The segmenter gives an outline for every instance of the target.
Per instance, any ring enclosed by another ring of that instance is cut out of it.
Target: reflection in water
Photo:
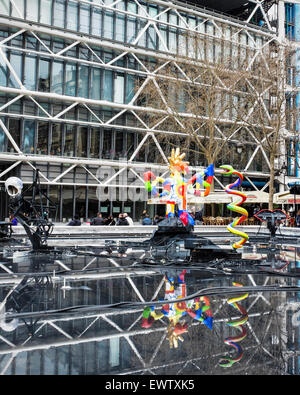
[[[178,340],[184,341],[182,334],[188,331],[188,323],[183,320],[187,315],[200,322],[203,322],[211,331],[213,327],[213,320],[209,298],[205,296],[184,301],[180,301],[180,299],[187,298],[185,279],[186,270],[183,270],[177,277],[177,285],[175,282],[175,277],[170,273],[164,275],[165,291],[164,300],[168,301],[179,300],[179,301],[175,303],[170,303],[164,304],[159,312],[155,311],[155,306],[149,306],[145,308],[143,312],[142,325],[143,328],[150,328],[155,320],[159,320],[163,317],[167,318],[169,322],[167,330],[167,337],[169,341],[170,348],[178,348]],[[204,306],[200,307],[200,302],[204,302]]]
[[[242,260],[233,262],[221,259],[201,264],[145,264],[145,251],[126,252],[126,257],[113,254],[103,256],[90,248],[89,254],[82,249],[79,255],[55,257],[32,256],[23,261],[19,255],[17,261],[7,254],[0,259],[0,372],[7,375],[26,374],[175,374],[299,374],[299,294],[299,246],[282,244],[275,247],[272,254],[269,247],[261,245],[244,251]],[[219,364],[225,357],[234,362],[234,368],[225,369]],[[244,285],[233,293],[232,282]],[[241,332],[237,341],[237,331]]]
[[[231,321],[227,322],[227,325],[237,328],[240,332],[240,335],[233,337],[228,337],[223,341],[227,344],[234,347],[237,351],[237,355],[234,359],[226,356],[223,356],[221,361],[219,362],[220,366],[225,367],[231,367],[235,363],[240,361],[243,355],[243,350],[241,346],[237,343],[245,339],[247,333],[246,329],[243,325],[248,321],[248,316],[247,312],[238,302],[243,300],[248,297],[248,293],[232,298],[228,299],[226,303],[230,304],[238,310],[242,315],[242,317]],[[238,286],[243,286],[237,283],[233,283],[233,285]]]

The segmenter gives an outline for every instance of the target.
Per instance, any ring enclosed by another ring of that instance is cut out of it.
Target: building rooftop
[[[265,0],[262,4],[262,9],[259,7],[256,12],[253,13],[254,8],[258,5],[254,1],[240,0],[222,0],[224,1],[216,0],[188,0],[184,2],[192,3],[199,7],[225,14],[245,21],[251,16],[250,23],[259,24],[260,20],[264,20],[263,11],[267,14],[270,9],[278,0]]]

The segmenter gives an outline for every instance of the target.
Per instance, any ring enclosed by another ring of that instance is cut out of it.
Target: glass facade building
[[[42,183],[51,199],[59,204],[55,220],[67,219],[77,213],[83,218],[91,218],[98,210],[106,214],[116,215],[120,212],[128,212],[134,219],[138,219],[146,205],[142,174],[145,168],[152,166],[158,171],[165,172],[168,147],[157,141],[156,136],[164,131],[159,128],[150,127],[140,113],[147,110],[139,100],[144,81],[153,77],[158,60],[169,62],[178,54],[186,57],[191,49],[186,39],[186,32],[193,31],[203,37],[203,47],[199,55],[213,62],[220,57],[230,55],[251,61],[257,52],[277,37],[277,32],[261,5],[242,18],[233,17],[201,8],[201,3],[188,5],[180,2],[149,1],[117,0],[92,1],[82,0],[0,0],[0,180],[2,184],[8,176],[17,175],[26,183],[31,183],[34,169],[39,168]],[[245,153],[243,168],[251,182],[264,184],[268,174],[267,162],[262,152],[250,143]],[[200,155],[193,159],[196,167],[205,166],[203,159]],[[173,134],[174,141],[180,144],[180,135]],[[3,205],[1,216],[7,216],[7,208]],[[7,200],[2,189],[1,194],[2,201]],[[260,11],[260,17],[255,19],[256,10]],[[260,23],[265,15],[264,26]],[[233,156],[230,162],[238,161]]]

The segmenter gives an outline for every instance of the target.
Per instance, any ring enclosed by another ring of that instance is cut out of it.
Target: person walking
[[[295,222],[296,227],[300,227],[300,210],[298,210],[296,215]]]

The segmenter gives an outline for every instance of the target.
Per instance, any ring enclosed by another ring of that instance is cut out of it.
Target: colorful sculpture
[[[172,149],[171,156],[169,158],[169,168],[172,174],[166,179],[157,177],[150,171],[144,173],[145,187],[149,193],[151,191],[152,196],[162,198],[160,202],[166,204],[166,216],[168,217],[175,216],[175,205],[178,205],[179,213],[178,211],[179,217],[185,226],[189,223],[190,225],[194,225],[194,220],[187,211],[187,193],[192,194],[197,196],[201,196],[200,188],[204,186],[203,196],[207,196],[210,192],[210,189],[213,178],[213,164],[209,165],[207,169],[200,173],[196,173],[192,178],[186,180],[186,176],[189,171],[188,167],[189,163],[184,161],[185,153],[180,153],[179,147],[176,150]],[[158,194],[157,187],[158,182],[163,185],[163,191]],[[195,188],[193,185],[195,182]]]
[[[241,214],[242,216],[237,218],[226,227],[231,232],[242,237],[242,239],[238,242],[233,243],[232,247],[235,249],[243,247],[243,246],[248,239],[248,234],[234,228],[248,218],[248,214],[247,210],[239,206],[247,199],[247,196],[241,192],[236,191],[232,191],[232,188],[239,186],[243,180],[243,175],[235,170],[234,170],[232,166],[228,165],[219,166],[227,171],[221,174],[229,175],[234,174],[239,177],[235,182],[226,186],[225,189],[226,192],[240,197],[241,199],[227,205],[227,208],[232,211]]]
[[[237,343],[243,340],[247,335],[246,329],[242,326],[248,321],[248,316],[247,312],[241,305],[236,303],[247,298],[248,294],[247,293],[240,296],[226,300],[228,304],[230,304],[238,310],[242,314],[241,318],[227,322],[227,325],[237,328],[241,334],[234,337],[228,337],[223,341],[228,345],[233,346],[237,352],[237,357],[233,358],[227,356],[223,356],[218,364],[222,367],[231,367],[234,363],[238,362],[242,359],[243,355],[243,350],[241,346]],[[238,283],[233,283],[234,286],[242,287],[242,285]]]
[[[184,340],[181,335],[188,331],[188,323],[182,320],[183,317],[188,315],[206,325],[211,331],[213,327],[213,318],[209,299],[207,296],[186,301],[164,304],[159,312],[156,312],[154,306],[148,307],[144,309],[141,327],[146,328],[150,328],[154,321],[164,317],[168,318],[169,322],[167,333],[167,337],[171,348],[178,348],[178,340],[182,341]],[[166,274],[165,277],[165,300],[174,300],[184,298],[186,297],[186,292],[185,277],[186,270],[183,270],[177,279],[177,284],[176,286],[174,277]]]

